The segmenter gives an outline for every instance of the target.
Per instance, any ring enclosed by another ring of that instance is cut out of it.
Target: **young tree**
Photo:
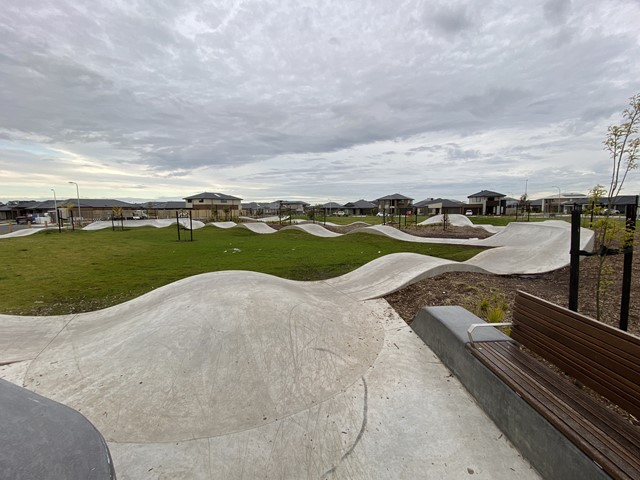
[[[638,134],[638,129],[640,122],[640,94],[636,94],[629,99],[629,105],[622,113],[623,120],[621,124],[609,126],[607,135],[603,143],[611,158],[612,172],[607,196],[607,208],[603,217],[594,224],[596,235],[595,239],[598,257],[598,265],[596,283],[596,319],[600,319],[603,304],[607,289],[611,282],[612,269],[607,266],[607,256],[614,247],[629,243],[629,239],[625,237],[626,233],[619,223],[609,216],[623,187],[628,174],[632,170],[638,168],[638,158],[640,147],[640,138]],[[590,192],[590,207],[592,204],[592,212],[600,213],[599,202],[605,192],[605,188],[601,185],[596,185]]]
[[[605,149],[610,153],[612,164],[612,174],[608,193],[609,197],[608,208],[610,211],[615,203],[615,199],[621,191],[629,171],[638,168],[638,157],[640,146],[640,138],[638,135],[638,128],[640,121],[640,94],[636,94],[629,99],[629,107],[623,111],[623,122],[619,125],[612,125],[608,127],[608,134],[604,141]]]

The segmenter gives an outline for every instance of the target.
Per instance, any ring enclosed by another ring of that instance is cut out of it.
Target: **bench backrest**
[[[519,291],[515,300],[511,337],[518,342],[557,366],[566,373],[610,400],[640,419],[640,338],[529,294]]]

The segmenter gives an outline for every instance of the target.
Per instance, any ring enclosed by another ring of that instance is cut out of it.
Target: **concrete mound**
[[[274,229],[268,225],[264,223],[258,222],[253,223],[242,223],[237,225],[237,227],[247,229],[255,233],[262,234],[270,234],[275,233],[279,230]]]
[[[139,220],[126,220],[123,222],[115,222],[116,229],[122,225],[126,228],[145,227],[165,228],[171,226],[175,226],[177,222],[175,219],[143,219]],[[90,231],[111,228],[114,225],[111,221],[96,221],[82,228],[84,230]],[[202,228],[206,225],[202,222],[194,219],[191,223],[188,218],[180,218],[179,222],[185,229],[190,229],[192,224],[194,230]]]
[[[207,224],[218,228],[225,229],[236,227],[237,225],[236,223],[231,221],[226,221],[228,222],[211,222]]]
[[[330,231],[321,225],[317,224],[300,224],[298,225],[292,225],[282,228],[282,230],[298,230],[318,237],[329,238],[337,237],[342,236],[342,234]]]

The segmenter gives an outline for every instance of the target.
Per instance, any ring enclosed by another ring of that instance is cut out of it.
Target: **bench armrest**
[[[472,333],[476,328],[489,327],[499,327],[510,326],[513,324],[510,322],[505,322],[503,323],[485,323],[471,324],[468,329],[467,333],[469,340],[472,345],[474,344],[474,339],[473,341]]]

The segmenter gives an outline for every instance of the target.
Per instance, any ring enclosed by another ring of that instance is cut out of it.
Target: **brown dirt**
[[[511,321],[511,310],[516,290],[522,290],[562,306],[568,306],[569,284],[569,266],[553,272],[537,275],[517,275],[503,276],[461,272],[446,273],[411,285],[385,298],[406,322],[410,324],[418,310],[425,306],[442,305],[459,305],[472,310],[478,305],[481,300],[494,294],[503,295],[509,306],[504,321]],[[601,321],[617,327],[619,322],[622,275],[623,255],[609,256],[606,263],[612,268],[611,283],[607,290],[601,310]],[[578,311],[592,318],[596,317],[595,289],[598,257],[583,257],[580,266],[580,282]],[[636,247],[634,251],[630,310],[628,332],[640,337],[640,234],[636,234]]]

